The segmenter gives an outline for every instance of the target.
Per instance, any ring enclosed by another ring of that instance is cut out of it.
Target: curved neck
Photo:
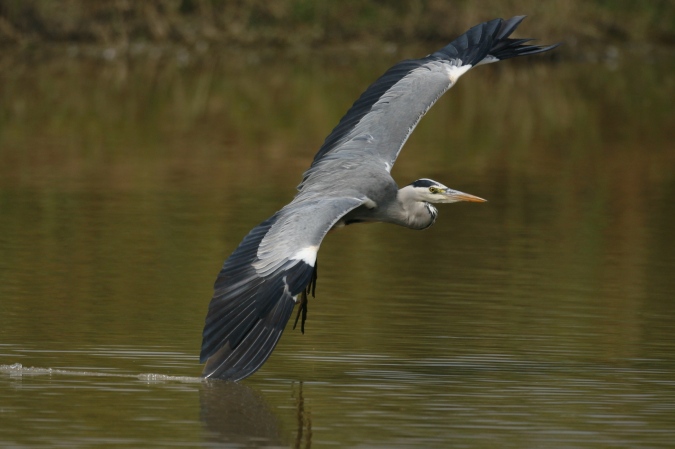
[[[392,211],[392,216],[396,217],[395,223],[409,228],[419,230],[424,229],[434,224],[437,216],[437,209],[429,203],[418,198],[415,191],[407,185],[397,192],[396,210]]]

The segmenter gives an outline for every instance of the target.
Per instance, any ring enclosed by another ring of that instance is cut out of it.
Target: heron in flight
[[[475,26],[443,48],[423,58],[403,61],[390,68],[363,93],[324,141],[298,187],[298,193],[291,202],[252,230],[225,262],[217,278],[205,322],[200,360],[204,364],[203,377],[236,381],[251,375],[266,361],[275,347],[297,304],[303,332],[307,309],[307,296],[316,286],[317,253],[323,239],[331,229],[362,222],[386,222],[418,230],[427,228],[435,222],[438,210],[431,203],[452,203],[462,201],[484,202],[482,198],[451,189],[434,180],[423,178],[399,189],[390,172],[402,147],[424,114],[468,70],[478,65],[548,51],[558,45],[542,46],[532,45],[529,39],[513,39],[509,37],[525,17],[519,16],[507,20],[497,19]]]

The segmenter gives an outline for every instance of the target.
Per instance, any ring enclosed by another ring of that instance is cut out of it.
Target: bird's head
[[[422,201],[430,203],[451,203],[463,201],[476,202],[485,202],[486,200],[482,198],[459,191],[451,189],[436,181],[424,178],[415,181],[404,188],[413,197],[418,201]]]

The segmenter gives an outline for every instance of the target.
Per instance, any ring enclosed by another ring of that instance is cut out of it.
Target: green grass
[[[524,14],[531,16],[526,28],[527,33],[546,41],[565,40],[571,45],[596,42],[643,42],[672,45],[675,41],[675,3],[668,0],[639,1],[635,0],[552,0],[544,2],[532,0],[489,0],[467,1],[414,0],[382,1],[343,0],[339,2],[326,0],[277,0],[273,2],[254,0],[146,0],[142,2],[102,0],[94,2],[83,0],[0,0],[0,43],[6,45],[25,45],[37,42],[68,42],[122,45],[140,41],[194,44],[198,42],[305,46],[338,42],[375,40],[399,42],[422,40],[446,41],[476,23],[493,18]]]

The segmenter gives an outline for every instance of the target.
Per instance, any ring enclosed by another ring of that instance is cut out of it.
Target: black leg
[[[293,329],[297,327],[298,320],[302,313],[301,331],[304,335],[304,325],[306,320],[307,314],[307,307],[308,301],[307,294],[307,290],[303,290],[301,294],[298,296],[299,302],[299,307],[294,324]]]
[[[302,315],[301,327],[301,331],[304,335],[304,328],[305,322],[307,318],[308,304],[308,295],[310,294],[315,298],[315,293],[317,280],[318,276],[318,259],[315,263],[314,269],[311,280],[307,286],[298,297],[299,301],[299,307],[294,324],[293,329],[295,329],[299,319]]]

